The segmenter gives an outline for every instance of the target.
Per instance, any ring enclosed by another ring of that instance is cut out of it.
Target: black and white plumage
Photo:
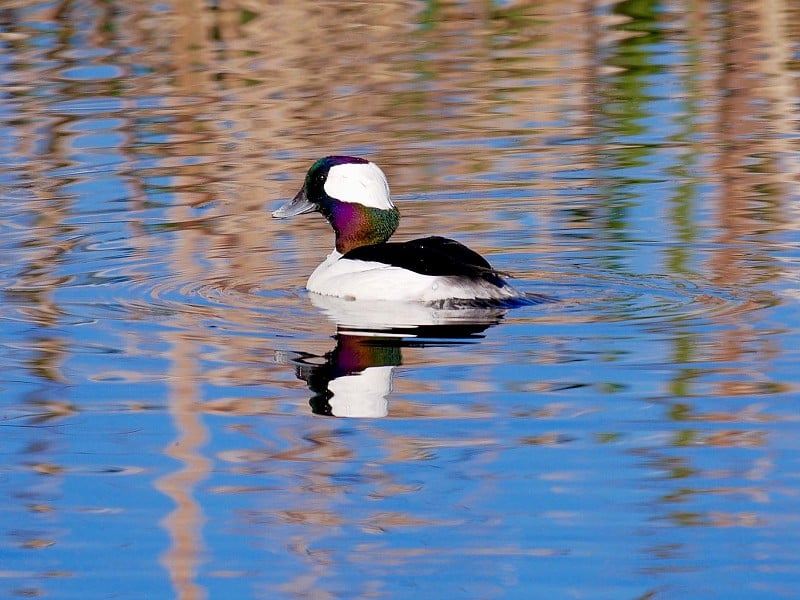
[[[496,270],[479,254],[457,241],[439,236],[432,236],[403,242],[388,242],[357,247],[344,254],[343,259],[351,260],[374,261],[409,270],[423,275],[479,278],[499,287],[506,285],[501,277],[502,273]]]
[[[485,301],[496,302],[512,301],[524,297],[504,280],[504,274],[496,270],[479,254],[455,240],[434,236],[403,242],[387,242],[399,224],[399,212],[392,201],[385,175],[376,165],[362,158],[345,156],[330,156],[319,160],[309,169],[303,187],[293,200],[274,212],[273,217],[284,218],[313,211],[321,212],[335,231],[335,249],[308,279],[307,290],[319,294],[357,300],[409,301],[429,303]]]

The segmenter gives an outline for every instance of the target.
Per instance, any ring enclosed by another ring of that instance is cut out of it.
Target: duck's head
[[[386,177],[378,166],[363,158],[347,156],[328,156],[315,162],[308,171],[302,188],[293,199],[271,214],[276,218],[285,218],[314,211],[322,213],[336,233],[336,250],[343,254],[354,248],[366,245],[385,242],[395,231],[399,222],[399,211],[392,202]]]

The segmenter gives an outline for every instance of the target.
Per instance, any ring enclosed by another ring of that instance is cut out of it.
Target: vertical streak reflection
[[[159,479],[155,487],[175,502],[175,508],[161,522],[170,539],[170,547],[161,557],[161,563],[168,571],[177,598],[191,600],[206,598],[205,590],[195,582],[199,564],[202,559],[203,546],[201,530],[205,522],[202,508],[193,496],[194,487],[208,476],[212,463],[199,452],[208,439],[208,432],[202,421],[202,413],[199,409],[197,382],[191,343],[179,333],[166,334],[175,349],[169,405],[169,413],[177,431],[177,437],[165,450],[166,455],[180,462],[184,467]]]
[[[192,600],[206,598],[207,592],[196,581],[199,566],[203,558],[202,528],[206,520],[201,506],[193,496],[194,487],[209,476],[211,462],[202,455],[201,450],[208,438],[208,432],[202,421],[201,394],[198,384],[203,378],[199,368],[195,342],[188,333],[198,325],[190,313],[177,313],[171,328],[163,334],[166,341],[170,342],[172,350],[170,385],[169,412],[177,432],[176,440],[165,450],[165,454],[180,462],[184,467],[160,479],[156,484],[157,488],[174,501],[176,508],[160,522],[170,538],[170,547],[161,557],[161,562],[168,572],[177,599]],[[190,96],[203,89],[201,71],[192,67],[198,60],[197,54],[207,50],[208,43],[204,24],[198,25],[195,17],[204,14],[202,1],[197,0],[177,0],[174,5],[178,26],[172,44],[176,89]],[[173,239],[173,272],[200,277],[193,251],[197,242],[197,232],[179,231]],[[174,197],[175,206],[168,211],[170,219],[177,223],[185,222],[189,218],[188,207],[192,200],[177,192]],[[175,128],[178,135],[193,131],[195,127],[195,116],[187,106]],[[191,147],[201,155],[203,150]]]

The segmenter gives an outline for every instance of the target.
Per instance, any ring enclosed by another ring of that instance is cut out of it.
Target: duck
[[[320,212],[333,229],[335,236],[334,250],[311,274],[305,287],[309,292],[348,300],[414,302],[452,307],[463,304],[512,302],[525,296],[506,281],[507,274],[495,269],[483,256],[455,240],[437,235],[399,242],[388,241],[399,225],[400,214],[392,199],[386,176],[376,164],[362,157],[333,155],[318,159],[309,169],[301,189],[295,196],[272,213],[273,218],[282,219],[313,212]]]

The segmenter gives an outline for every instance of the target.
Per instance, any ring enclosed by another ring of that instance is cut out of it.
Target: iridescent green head
[[[399,211],[392,202],[386,177],[378,166],[364,158],[345,156],[328,156],[315,162],[307,173],[303,187],[293,199],[273,213],[273,217],[284,218],[313,211],[321,211],[336,233],[336,250],[343,254],[354,248],[387,241],[399,225]]]

